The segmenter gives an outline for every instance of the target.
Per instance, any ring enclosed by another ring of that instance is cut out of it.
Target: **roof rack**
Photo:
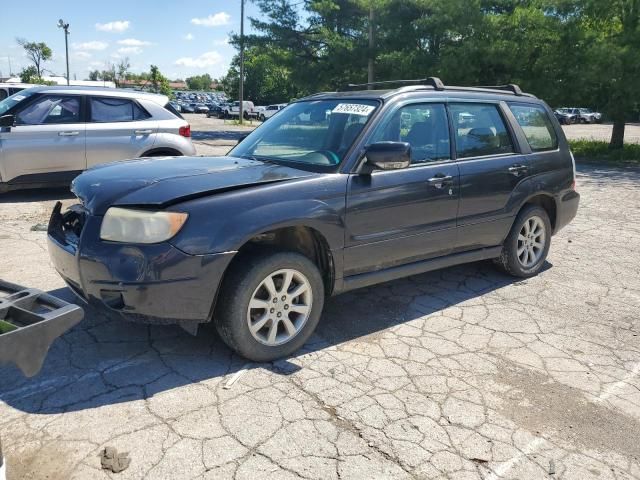
[[[493,90],[498,90],[509,91],[516,95],[516,96],[520,96],[524,95],[524,94],[521,89],[517,84],[505,84],[507,85],[489,86],[478,86],[474,88],[479,88]]]
[[[393,84],[414,85],[427,85],[431,86],[436,90],[444,90],[445,86],[443,82],[437,77],[429,77],[424,79],[402,80],[394,80],[373,82],[358,84],[348,84],[346,88],[350,89],[353,88],[357,88],[375,86],[380,86]]]

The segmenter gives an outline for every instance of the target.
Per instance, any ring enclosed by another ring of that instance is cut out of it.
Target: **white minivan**
[[[82,171],[97,164],[141,157],[195,155],[195,149],[191,139],[190,126],[170,104],[168,96],[108,88],[55,86],[28,88],[0,101],[0,192],[17,189],[67,185]]]

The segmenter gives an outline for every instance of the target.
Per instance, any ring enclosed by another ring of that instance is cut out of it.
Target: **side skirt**
[[[421,261],[393,267],[378,271],[359,274],[344,278],[340,289],[333,292],[337,294],[352,290],[409,276],[461,264],[490,259],[499,257],[502,250],[502,246],[485,248],[450,255],[438,258]]]

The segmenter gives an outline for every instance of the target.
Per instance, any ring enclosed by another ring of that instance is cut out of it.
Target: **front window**
[[[18,92],[6,98],[0,102],[0,116],[3,115],[10,109],[27,98],[36,93],[27,89]]]
[[[71,96],[47,95],[39,99],[25,108],[16,115],[16,124],[22,125],[61,124],[68,123],[78,123],[80,120],[80,98]]]
[[[450,145],[448,119],[444,104],[430,103],[412,104],[404,106],[393,113],[380,127],[371,138],[370,143],[382,141],[406,142],[411,144],[411,164],[419,164],[450,159]]]
[[[284,108],[278,115],[258,128],[228,154],[232,156],[255,158],[263,160],[296,164],[301,166],[320,167],[334,167],[339,165],[379,104],[373,100],[338,99],[334,100],[301,101]]]

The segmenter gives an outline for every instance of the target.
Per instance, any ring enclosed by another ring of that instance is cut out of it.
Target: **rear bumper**
[[[167,243],[145,245],[123,244],[99,240],[100,217],[87,216],[78,246],[68,243],[55,232],[52,218],[48,240],[48,248],[53,265],[75,294],[87,302],[119,313],[131,320],[147,323],[202,323],[210,320],[215,298],[224,273],[235,252],[204,255],[189,255]]]
[[[556,203],[557,210],[556,213],[556,220],[554,232],[555,233],[571,222],[576,216],[579,205],[580,196],[574,189],[566,192],[560,197]]]

